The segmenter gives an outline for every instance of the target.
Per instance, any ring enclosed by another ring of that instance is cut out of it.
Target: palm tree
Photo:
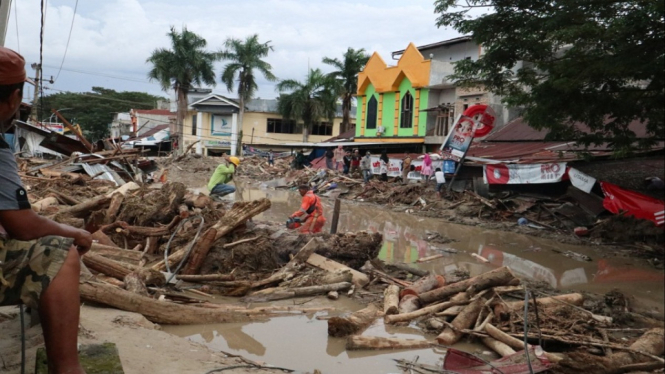
[[[153,67],[148,74],[148,79],[158,81],[164,91],[174,88],[177,98],[177,115],[176,128],[171,130],[171,135],[178,139],[178,145],[182,150],[183,122],[187,109],[187,101],[188,91],[192,88],[192,84],[199,86],[203,84],[216,85],[213,63],[219,59],[218,53],[204,51],[207,44],[205,39],[183,27],[181,34],[172,26],[168,35],[171,42],[171,49],[159,48],[154,50],[147,62],[152,63]]]
[[[244,42],[238,39],[232,38],[227,39],[224,44],[226,50],[220,52],[221,59],[231,61],[225,66],[220,80],[225,84],[229,92],[233,92],[234,88],[234,83],[237,79],[238,84],[237,89],[239,101],[239,115],[238,122],[242,129],[242,124],[245,107],[245,102],[251,100],[258,88],[254,71],[257,70],[269,81],[274,81],[278,79],[272,74],[270,64],[262,60],[274,48],[270,45],[270,41],[261,44],[258,39],[258,35],[254,34],[246,38]],[[238,146],[242,139],[238,139],[234,142],[232,138],[232,142],[238,150],[242,148]],[[233,136],[237,136],[237,128],[232,130]],[[232,154],[235,155],[235,149],[232,148]]]
[[[329,74],[337,80],[339,88],[339,95],[342,100],[342,105],[343,117],[340,132],[349,131],[350,123],[350,114],[352,99],[357,91],[357,78],[358,74],[365,66],[370,56],[366,53],[364,49],[355,50],[349,47],[343,56],[343,62],[336,58],[324,57],[322,62],[338,69]]]
[[[276,88],[279,92],[290,91],[290,93],[281,94],[278,100],[278,111],[287,120],[303,121],[303,142],[307,142],[312,129],[314,122],[323,118],[328,118],[331,122],[335,114],[337,94],[334,88],[335,82],[328,76],[324,74],[318,69],[311,69],[306,78],[305,82],[300,82],[293,80],[284,80],[278,83]]]

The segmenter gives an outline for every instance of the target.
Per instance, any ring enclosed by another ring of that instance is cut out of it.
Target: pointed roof
[[[429,80],[431,61],[424,58],[413,43],[410,43],[398,61],[396,66],[388,66],[377,52],[373,53],[365,67],[358,75],[358,95],[364,95],[366,90],[370,83],[374,86],[377,92],[389,92],[398,90],[403,79],[406,78],[411,82],[412,86],[418,88],[425,87],[429,84]]]

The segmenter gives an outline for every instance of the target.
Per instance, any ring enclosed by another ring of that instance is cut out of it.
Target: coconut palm
[[[318,69],[311,69],[308,74],[304,82],[299,82],[295,80],[284,80],[278,83],[276,88],[281,94],[278,100],[278,112],[286,119],[304,122],[303,131],[303,142],[307,142],[313,126],[314,122],[324,118],[328,119],[332,122],[335,114],[337,97],[334,80],[330,77],[324,74]],[[291,91],[288,93],[283,93],[286,91]]]
[[[203,84],[215,86],[215,76],[213,64],[219,58],[217,53],[204,51],[207,44],[205,39],[183,27],[180,33],[172,26],[168,35],[171,42],[171,49],[159,48],[154,50],[147,62],[152,63],[153,67],[148,74],[148,79],[158,81],[164,91],[175,89],[177,100],[177,115],[176,128],[171,130],[171,135],[182,141],[183,133],[183,122],[187,109],[187,101],[188,91],[192,88],[192,84],[199,86]],[[182,144],[178,143],[181,149]]]
[[[255,34],[248,37],[243,41],[234,38],[230,38],[225,41],[224,45],[226,49],[220,52],[221,59],[230,61],[224,68],[221,76],[221,80],[226,86],[229,92],[233,92],[234,88],[234,84],[237,80],[237,89],[239,101],[239,114],[238,123],[242,126],[243,117],[245,108],[245,103],[252,99],[258,88],[256,81],[255,69],[257,70],[269,81],[274,81],[278,79],[271,73],[271,65],[263,60],[273,48],[269,41],[261,44],[258,39],[258,35]],[[237,128],[232,130],[234,137],[237,133]],[[237,139],[237,143],[240,144],[241,139]],[[237,149],[241,148],[236,145]]]
[[[336,58],[323,57],[323,63],[334,66],[337,70],[329,74],[338,82],[339,95],[342,100],[342,104],[343,118],[340,133],[349,130],[350,123],[350,113],[353,96],[357,91],[357,79],[358,74],[365,66],[370,56],[366,53],[364,49],[355,50],[349,47],[343,56],[343,61]]]

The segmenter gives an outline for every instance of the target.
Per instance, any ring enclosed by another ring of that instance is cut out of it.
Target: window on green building
[[[369,100],[367,106],[367,108],[366,129],[376,129],[377,123],[377,108],[378,104],[376,99],[373,95]]]
[[[413,98],[409,91],[404,96],[401,101],[401,113],[400,128],[411,128],[413,119]]]

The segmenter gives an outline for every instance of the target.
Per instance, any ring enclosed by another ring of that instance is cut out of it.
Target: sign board
[[[484,180],[486,184],[532,184],[555,183],[561,181],[566,172],[566,163],[549,163],[545,164],[500,164],[486,165],[483,167],[484,171]]]
[[[402,161],[401,159],[389,159],[388,174],[387,172],[388,177],[401,177],[402,173],[401,169]],[[414,160],[411,164],[415,169],[408,174],[407,178],[411,180],[422,180],[422,176],[420,172],[422,170],[423,162],[422,160]],[[379,156],[371,156],[372,174],[380,175],[380,160]],[[432,170],[436,170],[436,168],[443,168],[444,162],[443,160],[432,160]]]
[[[212,115],[211,134],[215,136],[231,136],[232,128],[232,115],[218,115],[214,114],[216,115]]]
[[[587,193],[590,193],[592,189],[596,182],[596,179],[572,167],[568,169],[568,174],[572,185],[581,190]]]
[[[444,159],[452,160],[458,162],[464,157],[473,139],[473,122],[468,120],[464,120],[464,118],[461,114],[457,119],[454,127],[447,136],[441,147],[441,154]]]
[[[207,148],[230,148],[231,144],[231,142],[230,141],[220,140],[205,140],[204,142],[203,140],[203,145]]]
[[[55,132],[59,134],[64,134],[64,126],[62,123],[52,122],[42,122],[42,125],[47,129],[51,131]]]

